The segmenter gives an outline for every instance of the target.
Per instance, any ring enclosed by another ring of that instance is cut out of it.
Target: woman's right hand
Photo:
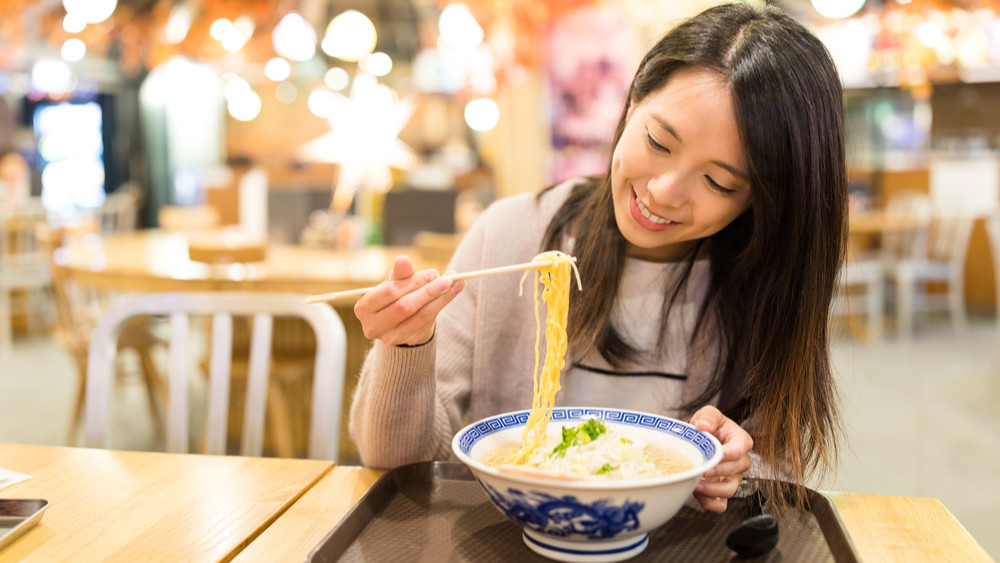
[[[399,256],[395,260],[388,278],[376,288],[359,299],[354,308],[355,314],[361,322],[365,336],[370,339],[377,339],[389,345],[419,345],[428,342],[433,337],[437,315],[464,287],[464,282],[441,279],[437,271],[433,269],[416,272],[412,262],[407,256]]]

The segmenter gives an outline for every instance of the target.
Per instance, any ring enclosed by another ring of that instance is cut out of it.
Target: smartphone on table
[[[50,503],[44,499],[26,499],[0,498],[0,549],[2,549],[40,521],[43,513]]]

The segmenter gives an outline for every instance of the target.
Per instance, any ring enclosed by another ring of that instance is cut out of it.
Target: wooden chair
[[[866,336],[870,343],[880,341],[883,331],[884,291],[885,277],[882,264],[878,259],[868,258],[850,260],[842,264],[838,277],[838,289],[832,304],[831,311],[834,315],[848,317],[860,309],[865,312]]]
[[[916,259],[926,255],[928,230],[933,212],[933,204],[928,194],[913,190],[899,190],[890,197],[886,205],[886,215],[889,220],[901,220],[915,224],[916,228],[886,231],[881,238],[881,258],[886,270],[893,270],[900,261]]]
[[[905,339],[913,336],[914,314],[919,311],[945,310],[949,312],[954,330],[958,333],[963,333],[967,326],[964,298],[965,263],[976,215],[961,208],[947,208],[935,207],[927,229],[926,242],[919,246],[920,252],[898,261],[890,272],[895,281],[897,294],[897,321],[900,333]],[[932,293],[927,290],[927,283],[938,282],[947,285],[946,293]]]
[[[12,293],[17,292],[19,299],[25,305],[21,308],[30,326],[37,311],[44,311],[49,307],[27,304],[29,298],[47,304],[46,290],[51,282],[47,258],[36,237],[36,228],[47,221],[46,212],[39,200],[35,199],[9,212],[0,213],[0,351],[9,350],[12,345],[13,333],[14,302]]]
[[[53,336],[72,358],[78,372],[78,384],[67,433],[67,444],[72,445],[76,443],[76,437],[83,415],[86,399],[88,351],[91,332],[95,326],[97,317],[110,305],[110,301],[78,287],[71,281],[61,258],[61,248],[64,238],[64,229],[43,225],[37,229],[38,240],[45,253],[52,276],[52,290],[56,313],[56,321]],[[150,318],[133,318],[120,332],[117,342],[118,349],[132,351],[139,357],[140,371],[155,429],[161,429],[163,424],[161,403],[164,403],[165,388],[153,357],[153,349],[166,343],[155,334]]]
[[[132,231],[136,229],[138,213],[143,201],[143,197],[140,189],[136,184],[126,183],[107,196],[104,202],[96,211],[97,218],[100,224],[100,232],[104,234],[126,231]]]
[[[938,310],[948,311],[956,334],[966,330],[967,323],[964,299],[965,265],[974,226],[978,218],[987,217],[995,212],[1000,194],[1000,159],[994,154],[980,156],[958,157],[941,154],[930,158],[928,176],[929,219],[924,237],[910,257],[899,261],[890,273],[896,285],[899,332],[905,338],[912,336],[915,313]],[[947,287],[945,293],[930,291],[941,284]]]
[[[252,316],[246,395],[240,447],[241,455],[262,456],[266,409],[272,373],[272,329],[276,317],[297,317],[308,323],[315,335],[316,347],[313,370],[308,456],[312,458],[336,460],[337,456],[346,353],[346,334],[340,317],[327,305],[307,305],[301,295],[240,292],[186,292],[182,293],[154,293],[131,298],[116,305],[103,316],[94,330],[89,348],[86,428],[87,444],[92,447],[106,447],[109,439],[108,419],[112,361],[115,353],[114,338],[123,323],[138,315],[168,316],[170,329],[168,370],[169,386],[169,413],[167,423],[167,450],[173,452],[190,451],[188,391],[189,374],[196,367],[189,354],[192,316],[208,316],[212,319],[207,408],[205,427],[205,454],[227,454],[227,426],[230,395],[234,317]]]

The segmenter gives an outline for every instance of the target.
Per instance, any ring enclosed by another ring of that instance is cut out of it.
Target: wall
[[[931,100],[931,109],[933,117],[931,132],[934,138],[945,137],[965,132],[970,133],[977,131],[986,135],[994,147],[1000,146],[1000,113],[997,109],[997,102],[1000,98],[1000,83],[978,83],[974,84],[946,84],[933,86]]]

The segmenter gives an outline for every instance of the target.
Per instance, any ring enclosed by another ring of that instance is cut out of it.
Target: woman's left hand
[[[753,445],[753,441],[749,434],[735,422],[724,415],[715,406],[705,406],[697,411],[691,419],[690,423],[699,429],[716,437],[722,444],[723,456],[718,465],[704,474],[694,490],[694,496],[706,510],[721,513],[726,510],[728,499],[734,495],[742,479],[742,474],[751,467],[750,451]]]

